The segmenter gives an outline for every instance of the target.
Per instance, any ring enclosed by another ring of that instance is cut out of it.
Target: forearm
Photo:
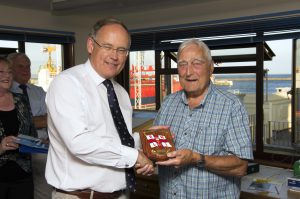
[[[34,116],[33,119],[34,124],[36,128],[36,129],[45,128],[47,127],[47,115],[42,115],[44,116]]]
[[[229,155],[227,156],[205,156],[205,168],[208,170],[221,175],[234,176],[242,176],[246,175],[247,167],[247,161],[245,160],[243,160],[233,155]]]

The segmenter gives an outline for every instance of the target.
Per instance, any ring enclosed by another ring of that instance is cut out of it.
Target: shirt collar
[[[210,81],[209,85],[208,90],[204,98],[201,102],[197,107],[202,107],[204,106],[206,102],[208,97],[211,96],[215,89],[215,87],[214,87],[212,82]],[[181,97],[184,104],[188,105],[187,97],[185,92],[183,90],[182,93]]]
[[[85,65],[87,69],[88,74],[91,76],[92,80],[95,84],[97,86],[99,85],[104,81],[106,80],[98,74],[92,66],[90,60],[88,59],[86,63],[85,64]]]
[[[15,89],[20,89],[19,86],[21,84],[17,83],[19,82],[13,81],[12,85],[12,89],[17,90]],[[27,88],[31,89],[31,84],[28,83],[24,84],[28,87]]]

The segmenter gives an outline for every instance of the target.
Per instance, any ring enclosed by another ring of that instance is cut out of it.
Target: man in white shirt
[[[87,40],[87,50],[90,58],[84,64],[78,65],[62,72],[53,80],[47,92],[46,98],[46,102],[48,110],[48,129],[50,141],[46,170],[46,180],[55,188],[52,195],[52,199],[65,198],[126,198],[124,191],[128,185],[128,181],[126,182],[125,170],[135,167],[137,173],[147,175],[151,175],[154,171],[152,162],[141,152],[136,149],[130,147],[122,144],[120,137],[112,116],[107,95],[108,90],[103,82],[111,80],[124,120],[130,136],[132,133],[132,108],[128,94],[122,86],[112,79],[124,68],[131,42],[129,33],[125,25],[116,19],[108,18],[97,22],[93,27],[92,31]]]
[[[26,54],[22,53],[10,53],[7,58],[11,62],[12,66],[13,77],[14,79],[11,89],[12,92],[25,94],[20,85],[23,85],[26,90],[28,97],[31,110],[33,117],[34,123],[38,133],[38,137],[41,139],[46,140],[48,139],[47,129],[47,110],[46,106],[45,101],[46,92],[40,87],[29,83],[31,76],[31,62],[29,58]],[[47,156],[46,154],[32,154],[32,160],[34,187],[34,197],[38,199],[49,199],[51,196],[51,187],[47,184],[44,173],[45,173],[45,169]]]

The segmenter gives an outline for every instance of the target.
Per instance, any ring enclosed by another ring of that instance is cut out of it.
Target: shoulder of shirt
[[[228,91],[221,90],[214,85],[212,85],[210,94],[212,95],[216,95],[218,98],[222,98],[219,100],[221,100],[234,103],[241,103],[237,96],[234,94]]]
[[[23,94],[19,93],[11,92],[13,96],[14,97],[19,98],[23,96]]]
[[[124,87],[117,82],[113,80],[113,84],[116,91],[117,88],[117,90],[121,90],[122,92],[126,92],[127,94],[127,92]]]
[[[27,85],[30,89],[43,90],[43,88],[39,86],[29,83]]]
[[[26,99],[24,98],[25,96],[23,94],[14,92],[11,92],[13,96],[14,100],[19,101]]]
[[[181,99],[182,101],[182,96],[183,90],[179,90],[181,91],[178,91],[174,93],[172,93],[166,96],[163,101],[162,106],[163,108],[163,105],[171,102],[172,103],[178,103]]]
[[[19,85],[17,82],[13,81],[11,87],[10,91],[11,90],[13,92],[17,92],[18,88],[18,84]]]
[[[181,98],[183,91],[184,90],[180,90],[176,92],[170,94],[165,97],[165,100],[176,99],[181,99]]]
[[[60,75],[71,74],[75,73],[79,73],[83,71],[84,71],[85,65],[86,64],[78,64],[80,65],[76,65],[61,72],[58,76]]]
[[[86,65],[84,64],[80,64],[67,69],[61,72],[52,80],[47,92],[48,93],[52,92],[53,91],[51,90],[71,88],[68,86],[73,85],[77,85],[73,87],[79,89],[82,85],[83,84],[81,83],[86,81],[85,77],[88,73],[87,72]]]
[[[83,75],[85,70],[84,71],[84,67],[85,65],[83,64],[79,64],[81,65],[77,65],[67,69],[63,71],[56,76],[53,81],[56,79],[58,79],[68,77],[79,77]]]

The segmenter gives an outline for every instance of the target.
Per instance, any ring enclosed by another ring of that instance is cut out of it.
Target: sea
[[[232,86],[226,85],[218,85],[218,88],[232,92],[239,93],[252,94],[256,93],[256,76],[253,74],[235,74],[237,75],[231,74],[215,74],[215,80],[225,80],[232,81]],[[290,74],[268,74],[268,75],[267,79],[265,76],[264,81],[264,93],[268,92],[268,94],[276,93],[277,89],[275,88],[287,88],[289,91],[292,86],[292,75]]]

